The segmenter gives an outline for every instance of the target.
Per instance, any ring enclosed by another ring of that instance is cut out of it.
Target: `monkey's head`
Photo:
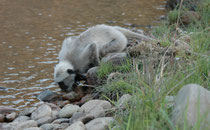
[[[68,92],[72,91],[75,86],[76,86],[76,82],[81,79],[85,77],[84,76],[80,74],[75,71],[73,66],[68,62],[61,62],[55,66],[54,73],[54,79],[57,84],[58,84],[62,91],[64,91]]]

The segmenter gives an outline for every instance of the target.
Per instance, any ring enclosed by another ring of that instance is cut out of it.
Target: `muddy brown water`
[[[140,30],[152,27],[157,26],[161,18],[165,13],[164,7],[165,3],[165,0],[89,0],[0,0],[0,87],[8,88],[5,90],[0,89],[0,105],[15,107],[21,109],[39,104],[39,101],[36,96],[42,91],[49,89],[55,91],[61,91],[53,81],[53,72],[54,66],[58,61],[58,53],[61,47],[62,42],[65,37],[77,35],[88,28],[97,24],[101,24],[116,25],[132,29],[138,32]]]

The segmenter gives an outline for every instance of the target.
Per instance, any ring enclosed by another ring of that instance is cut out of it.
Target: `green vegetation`
[[[115,72],[119,72],[123,73],[128,72],[130,71],[132,66],[131,64],[131,60],[127,59],[123,59],[125,60],[121,63],[119,64],[121,65],[113,65],[113,64],[109,62],[107,63],[102,62],[101,61],[99,70],[98,74],[99,78],[103,78],[107,77],[110,73]]]
[[[210,90],[210,32],[209,24],[210,22],[210,3],[208,0],[204,0],[196,9],[196,13],[200,16],[200,19],[194,22],[184,26],[181,22],[176,21],[180,19],[179,14],[179,9],[170,12],[168,16],[170,18],[163,25],[153,30],[152,32],[160,41],[160,45],[167,48],[174,46],[172,38],[177,39],[187,36],[189,37],[188,44],[191,49],[187,51],[178,51],[172,61],[167,61],[164,55],[161,58],[157,66],[150,67],[152,63],[152,56],[145,57],[146,61],[143,65],[143,59],[139,57],[135,58],[135,64],[131,64],[131,60],[124,65],[120,66],[114,66],[108,63],[102,64],[99,73],[99,77],[107,77],[112,71],[125,72],[113,81],[102,86],[97,87],[97,91],[101,93],[102,97],[112,101],[113,105],[121,95],[129,93],[133,95],[132,102],[123,110],[113,113],[119,124],[115,124],[120,127],[115,129],[126,130],[162,129],[182,129],[174,126],[170,119],[171,109],[166,100],[166,96],[176,95],[178,90],[183,86],[190,83],[196,83]],[[181,34],[177,31],[177,27],[181,28],[185,33]],[[184,9],[180,11],[186,11]]]

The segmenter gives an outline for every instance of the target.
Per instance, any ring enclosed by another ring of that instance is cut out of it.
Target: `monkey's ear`
[[[71,69],[67,69],[67,73],[70,74],[74,74],[75,72]]]

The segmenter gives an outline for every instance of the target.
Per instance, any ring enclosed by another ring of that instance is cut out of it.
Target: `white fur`
[[[78,36],[65,39],[63,42],[62,48],[59,54],[59,64],[56,66],[54,76],[56,82],[63,81],[61,80],[65,79],[68,75],[66,71],[68,69],[72,69],[77,71],[80,73],[85,73],[89,68],[89,64],[98,65],[99,59],[99,58],[104,56],[109,53],[118,52],[120,52],[124,50],[127,44],[127,37],[138,38],[138,39],[145,38],[150,40],[154,40],[153,39],[148,37],[141,34],[136,33],[132,32],[127,29],[116,26],[101,25],[97,25],[95,26],[90,28]]]
[[[59,82],[68,77],[70,75],[67,73],[67,69],[70,69],[74,70],[73,66],[68,62],[62,61],[64,62],[61,62],[55,66],[54,76],[55,82]]]

